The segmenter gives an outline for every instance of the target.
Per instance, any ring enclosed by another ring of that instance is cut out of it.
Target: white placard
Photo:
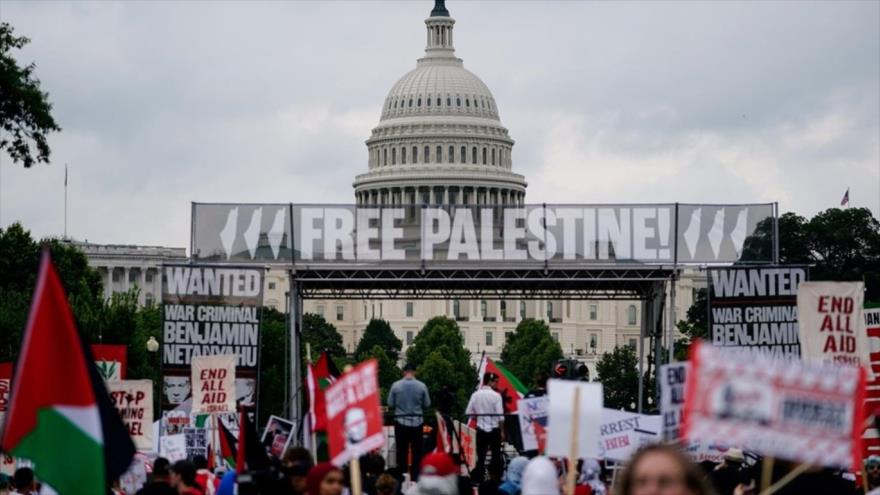
[[[148,451],[152,449],[153,441],[153,388],[151,380],[124,380],[120,381],[107,381],[106,384],[112,401],[128,431],[138,451]]]
[[[172,463],[177,461],[186,459],[187,455],[186,448],[186,435],[182,434],[167,435],[160,438],[160,445],[159,450],[160,456],[167,458]]]
[[[192,413],[236,412],[235,399],[235,366],[236,356],[231,354],[202,356],[192,358],[192,382],[194,386],[192,392]]]
[[[799,331],[803,358],[809,361],[857,366],[867,366],[870,362],[870,352],[868,338],[864,325],[863,316],[864,282],[805,282],[800,284],[797,299],[798,307]]]
[[[602,421],[600,428],[599,457],[612,460],[626,462],[637,449],[644,445],[662,441],[662,420],[660,415],[646,415],[605,408],[602,413]]]
[[[578,459],[598,457],[599,426],[602,419],[603,393],[601,384],[553,379],[548,381],[549,412],[546,455],[557,457],[569,457],[573,438],[573,421],[575,398],[575,391],[578,390],[579,399],[578,424],[578,433],[575,440]]]

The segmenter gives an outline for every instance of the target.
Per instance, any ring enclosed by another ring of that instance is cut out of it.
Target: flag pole
[[[64,231],[63,238],[66,240],[68,237],[68,166],[65,162],[64,188]]]
[[[571,430],[572,434],[569,447],[568,466],[568,471],[566,474],[565,495],[574,495],[575,491],[575,486],[576,466],[578,454],[578,449],[580,434],[579,435],[580,411],[580,387],[575,387],[574,392],[574,399]]]

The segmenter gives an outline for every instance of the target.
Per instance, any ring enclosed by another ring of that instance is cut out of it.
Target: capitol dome
[[[514,143],[501,123],[495,100],[485,83],[464,67],[461,59],[455,57],[453,42],[454,19],[450,17],[443,0],[437,0],[430,16],[426,21],[427,43],[424,57],[418,60],[416,68],[406,74],[395,83],[384,101],[379,124],[366,142],[369,152],[369,172],[357,176],[354,185],[357,203],[361,205],[453,204],[523,204],[526,184],[523,176],[512,172],[511,150]]]

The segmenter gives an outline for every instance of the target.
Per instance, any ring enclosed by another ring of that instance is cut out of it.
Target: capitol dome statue
[[[450,17],[443,0],[436,0],[435,6],[426,20],[427,44],[424,57],[418,60],[416,68],[404,75],[392,88],[385,99],[379,124],[366,142],[369,152],[369,171],[356,177],[354,184],[357,205],[441,204],[446,205],[518,205],[524,202],[526,183],[523,176],[512,172],[511,150],[514,143],[501,123],[495,99],[483,81],[463,67],[462,59],[456,58],[453,43],[453,28],[456,21]]]

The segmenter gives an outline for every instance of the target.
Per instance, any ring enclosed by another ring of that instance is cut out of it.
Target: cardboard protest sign
[[[803,282],[799,288],[798,297],[799,331],[803,357],[807,360],[832,364],[846,364],[856,366],[868,365],[870,353],[867,334],[863,329],[862,309],[864,296],[864,282]]]
[[[659,368],[660,400],[660,409],[663,420],[663,439],[669,441],[677,439],[679,435],[685,398],[685,389],[686,379],[689,368],[689,362],[678,362],[664,365]]]
[[[460,442],[460,453],[463,460],[469,471],[472,471],[476,466],[477,457],[476,438],[477,434],[476,429],[471,427],[464,423],[454,420],[454,426]]]
[[[285,419],[272,415],[269,419],[263,433],[261,440],[262,444],[270,454],[280,459],[286,450],[292,439],[296,428],[294,423]]]
[[[599,428],[600,436],[598,457],[618,461],[627,461],[641,446],[662,441],[661,431],[662,427],[662,420],[660,415],[646,415],[605,408],[602,411],[602,419]]]
[[[153,389],[151,380],[125,380],[123,381],[107,381],[107,387],[112,401],[130,434],[137,449],[141,451],[150,451],[153,444]]]
[[[437,448],[443,452],[448,453],[453,453],[453,443],[450,437],[450,433],[447,427],[447,422],[439,411],[435,411],[435,417],[437,425]]]
[[[227,354],[225,355],[199,356],[192,359],[192,382],[195,386],[193,390],[192,413],[201,413],[234,412],[236,408],[235,399],[235,356]]]
[[[523,450],[527,451],[536,450],[541,451],[545,445],[548,414],[549,398],[545,396],[524,399],[520,399],[518,413]]]
[[[113,380],[117,381],[126,379],[127,365],[127,345],[98,344],[91,344],[91,349],[95,364],[100,374],[105,381]]]
[[[353,458],[358,457],[382,446],[384,442],[384,434],[377,378],[377,360],[367,360],[343,375],[326,390],[326,405],[328,421],[328,441],[331,460],[336,466],[341,466]]]
[[[729,267],[708,269],[708,321],[713,345],[743,352],[764,354],[776,357],[797,359],[800,355],[798,332],[797,294],[799,285],[808,278],[808,268],[799,266],[775,266],[771,267]]]
[[[9,362],[0,362],[0,429],[4,423],[4,418],[9,406],[9,398],[11,391],[11,384],[13,369],[13,363]]]
[[[846,469],[861,462],[861,437],[864,418],[864,390],[866,378],[864,369],[844,365],[833,366],[730,352],[697,342],[691,349],[691,371],[687,380],[682,437],[707,442],[725,442],[768,455],[799,462]]]
[[[546,455],[558,457],[570,457],[572,442],[576,443],[577,459],[597,458],[600,432],[599,427],[602,417],[603,394],[602,384],[553,379],[548,381],[548,395],[549,401]],[[575,419],[577,423],[577,435],[575,435],[573,429]],[[580,398],[575,400],[576,395]]]
[[[163,265],[162,307],[163,313],[162,361],[163,379],[161,408],[171,410],[186,402],[193,392],[191,364],[194,357],[210,355],[230,355],[235,357],[235,399],[243,405],[252,405],[256,403],[258,361],[259,357],[260,328],[264,271],[262,267],[247,268],[231,266],[189,265]]]
[[[208,450],[208,430],[204,428],[189,427],[184,429],[185,452],[187,458],[191,459],[196,456],[203,456],[207,458]]]
[[[187,458],[187,440],[185,434],[182,433],[178,434],[161,436],[160,441],[159,450],[160,456],[167,458],[172,463],[179,460],[183,460]]]

